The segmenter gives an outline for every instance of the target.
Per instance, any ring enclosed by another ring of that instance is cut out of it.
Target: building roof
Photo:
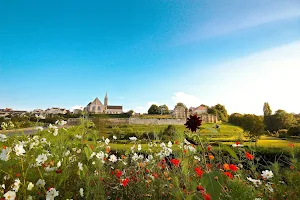
[[[200,106],[194,109],[195,110],[207,110],[207,107],[200,105]]]
[[[122,106],[109,106],[111,105],[107,106],[107,109],[122,109]]]
[[[98,105],[100,105],[98,104],[103,105],[99,99],[98,98],[97,96],[94,101],[93,100],[92,104]]]

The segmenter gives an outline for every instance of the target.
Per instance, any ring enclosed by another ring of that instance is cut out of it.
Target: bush
[[[288,134],[288,130],[286,129],[282,129],[278,131],[279,137],[280,138],[286,138],[288,136],[287,132]]]
[[[287,135],[290,136],[300,136],[300,125],[292,127],[288,130]]]
[[[171,136],[171,137],[175,136],[176,132],[176,127],[173,125],[168,125],[168,127],[164,130],[163,135]]]

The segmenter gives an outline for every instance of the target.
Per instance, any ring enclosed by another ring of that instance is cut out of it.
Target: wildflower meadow
[[[126,144],[126,148],[113,148],[119,139],[115,134],[108,137],[101,136],[92,123],[82,119],[81,125],[68,128],[64,128],[66,121],[59,121],[54,125],[50,124],[47,130],[43,130],[43,127],[38,127],[35,134],[12,136],[0,135],[0,199],[10,200],[21,199],[44,199],[48,200],[59,199],[110,199],[117,200],[128,199],[132,200],[143,199],[162,199],[213,200],[222,199],[261,200],[300,199],[300,166],[297,157],[300,150],[291,143],[287,148],[290,155],[288,159],[279,155],[275,162],[263,161],[261,155],[256,155],[256,147],[249,147],[238,141],[229,145],[220,143],[212,146],[207,138],[201,135],[198,130],[201,125],[201,120],[195,116],[191,116],[185,125],[187,130],[167,140],[142,140],[135,136],[129,137]]]

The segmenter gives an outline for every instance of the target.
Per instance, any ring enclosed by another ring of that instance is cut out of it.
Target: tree
[[[244,130],[249,132],[249,135],[251,139],[253,139],[257,140],[259,137],[263,132],[265,127],[263,121],[263,117],[257,116],[253,114],[245,114],[243,117],[242,123],[242,127]]]
[[[271,121],[272,126],[269,128],[273,131],[277,131],[281,129],[288,129],[294,125],[295,123],[296,125],[296,121],[293,114],[287,113],[286,111],[282,110],[277,110],[273,116],[272,114]]]
[[[267,103],[269,102],[265,102],[263,107],[264,119],[265,129],[267,130],[271,130],[272,128],[271,129],[272,125],[272,121],[271,121],[272,119],[271,114],[272,116],[272,111],[269,104]]]
[[[132,116],[134,112],[133,110],[129,110],[126,114],[129,116]]]
[[[263,108],[264,116],[268,116],[272,115],[272,111],[269,104],[267,103],[269,102],[265,102]]]
[[[219,120],[224,121],[222,122],[227,122],[228,120],[228,114],[226,109],[224,108],[226,107],[220,104],[218,104],[208,109],[208,114],[212,114],[217,116]]]
[[[154,104],[152,104],[148,110],[148,114],[160,114],[160,111],[158,106]]]
[[[159,108],[160,114],[166,115],[164,114],[169,114],[169,110],[167,106],[167,105],[164,104],[164,105],[159,106]]]
[[[228,121],[230,123],[237,126],[242,126],[243,122],[243,118],[244,116],[242,114],[238,113],[234,113],[230,115]]]
[[[177,107],[181,106],[187,108],[186,105],[180,102],[178,103],[177,103],[175,107]]]

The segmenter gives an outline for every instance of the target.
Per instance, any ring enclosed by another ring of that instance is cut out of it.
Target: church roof
[[[122,109],[122,106],[107,106],[107,109]]]
[[[94,101],[93,100],[92,104],[97,105],[103,105],[99,99],[98,98],[97,96]]]

